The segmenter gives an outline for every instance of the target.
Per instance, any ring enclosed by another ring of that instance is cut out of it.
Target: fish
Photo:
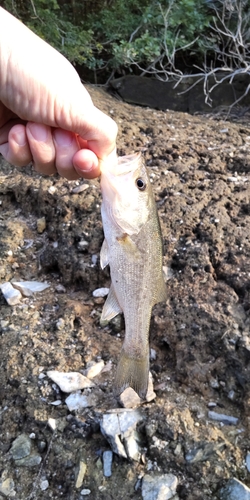
[[[118,157],[109,164],[104,161],[101,167],[101,186],[102,198],[101,213],[103,225],[104,239],[100,254],[100,265],[103,270],[108,264],[110,268],[111,284],[108,296],[102,310],[101,321],[109,321],[119,313],[123,313],[125,321],[125,337],[117,367],[113,390],[114,396],[118,397],[127,387],[131,387],[142,399],[146,398],[149,374],[149,332],[152,307],[159,302],[166,301],[167,295],[162,266],[163,250],[162,237],[158,214],[149,176],[142,155],[137,153],[129,155]]]

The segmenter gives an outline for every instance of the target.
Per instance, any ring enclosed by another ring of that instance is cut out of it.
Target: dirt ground
[[[17,306],[10,306],[0,296],[0,481],[10,480],[9,498],[20,500],[63,499],[80,500],[82,489],[90,489],[89,500],[142,499],[138,480],[146,471],[172,473],[178,477],[178,498],[189,500],[216,500],[220,488],[228,478],[235,477],[250,487],[250,476],[244,460],[250,448],[250,339],[250,127],[245,119],[226,120],[223,116],[192,116],[185,113],[159,111],[126,104],[98,89],[89,88],[96,105],[115,119],[119,126],[118,151],[120,155],[142,150],[151,174],[164,239],[164,265],[167,269],[168,301],[155,307],[152,316],[150,342],[153,353],[151,367],[156,395],[155,401],[139,406],[143,417],[144,459],[138,462],[129,461],[114,455],[111,478],[105,478],[102,471],[101,453],[111,448],[100,432],[99,424],[101,413],[118,406],[112,395],[112,383],[124,333],[121,322],[101,329],[99,321],[104,299],[91,296],[94,289],[110,285],[108,270],[100,271],[99,254],[103,236],[100,212],[101,197],[98,179],[93,181],[67,181],[58,177],[41,177],[28,167],[18,171],[1,160],[0,185],[0,282],[30,280],[47,281],[51,287],[31,297],[23,298]],[[70,412],[64,402],[66,396],[46,375],[47,370],[83,371],[89,363],[104,359],[106,369],[96,378],[99,388],[98,403],[78,413]],[[11,453],[11,444],[21,433],[31,437],[34,451],[43,459],[38,466],[17,466]],[[224,425],[209,418],[209,410],[239,418],[237,425]],[[88,466],[81,488],[75,487],[79,460],[84,460]],[[37,221],[44,216],[46,226],[42,234],[37,231]],[[54,433],[48,424],[49,417],[60,423]],[[58,400],[62,402],[57,406],[50,404]],[[3,491],[0,498],[7,498]]]

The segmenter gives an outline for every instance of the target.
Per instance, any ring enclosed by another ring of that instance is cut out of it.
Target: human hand
[[[0,7],[0,151],[7,161],[19,167],[26,165],[32,161],[36,171],[49,175],[57,173],[71,180],[81,177],[92,178],[100,174],[99,162],[116,156],[115,146],[117,127],[114,121],[94,106],[88,93],[81,83],[79,78],[73,66],[59,53],[32,32],[20,22]]]

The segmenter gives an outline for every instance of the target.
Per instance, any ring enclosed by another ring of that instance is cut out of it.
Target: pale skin
[[[117,125],[112,119],[94,106],[89,94],[82,84],[74,68],[63,56],[37,36],[14,17],[0,7],[0,152],[9,163],[21,167],[33,162],[35,170],[44,174],[51,175],[57,172],[62,176],[70,180],[97,177],[100,173],[100,164],[104,161],[112,161],[116,154],[115,147]]]

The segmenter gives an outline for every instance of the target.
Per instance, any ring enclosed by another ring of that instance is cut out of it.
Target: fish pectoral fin
[[[155,303],[162,302],[166,301],[167,299],[167,289],[166,284],[164,280],[164,276],[162,271],[162,278],[159,285],[157,292],[156,301]]]
[[[127,233],[125,233],[121,236],[116,238],[116,239],[120,245],[126,252],[126,253],[128,256],[132,256],[133,258],[137,258],[141,257],[141,254],[136,244],[132,239]]]
[[[145,399],[147,393],[149,373],[149,349],[147,349],[145,354],[141,357],[135,357],[129,356],[122,348],[121,356],[118,363],[114,384],[113,392],[115,397],[118,397],[127,387],[131,387],[138,394],[140,398]]]
[[[110,290],[107,298],[105,303],[103,307],[102,313],[100,321],[109,321],[114,317],[120,313],[122,313],[122,310],[119,304],[112,284],[111,285]]]
[[[108,245],[106,239],[104,239],[101,249],[100,254],[100,264],[102,269],[104,269],[109,263],[109,256]]]

